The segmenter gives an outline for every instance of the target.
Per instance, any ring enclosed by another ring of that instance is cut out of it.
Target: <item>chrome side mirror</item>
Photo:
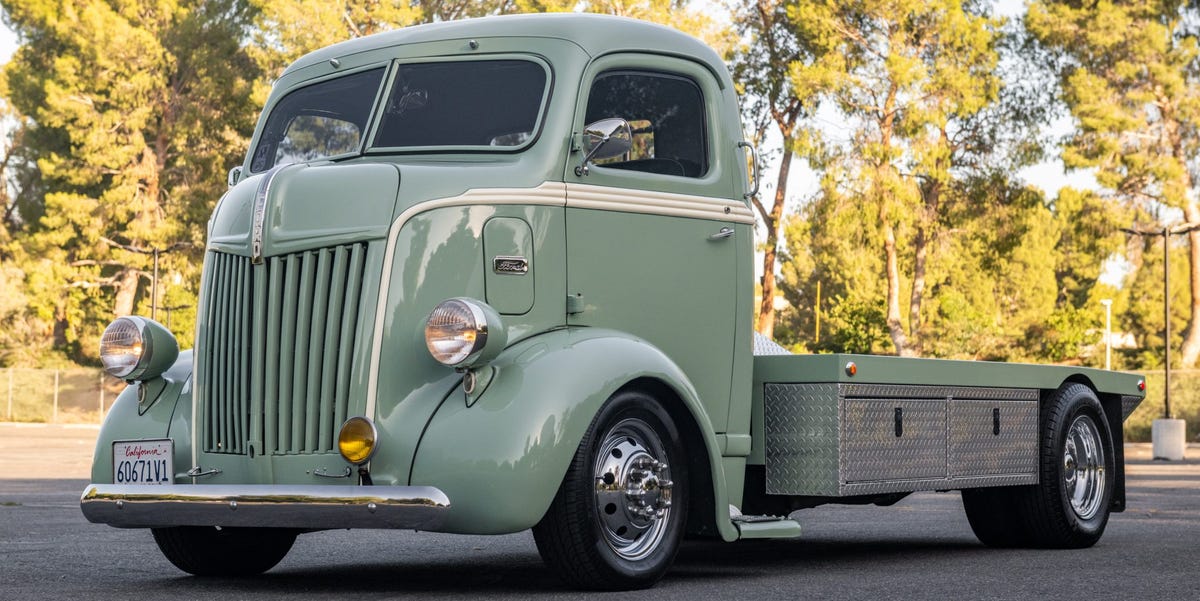
[[[614,157],[627,153],[632,147],[632,134],[630,126],[626,120],[619,118],[607,118],[589,124],[584,128],[583,137],[583,147],[585,155],[579,166],[575,167],[575,175],[580,176],[587,175],[590,163],[594,160]]]
[[[242,171],[242,166],[237,166],[230,169],[227,176],[227,183],[230,188],[236,185],[240,179]]]

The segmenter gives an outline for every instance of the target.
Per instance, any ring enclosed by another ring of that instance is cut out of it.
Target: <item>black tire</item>
[[[1072,383],[1060,388],[1046,405],[1042,423],[1040,458],[1040,484],[1024,494],[1022,509],[1032,546],[1046,548],[1083,548],[1093,546],[1103,534],[1110,514],[1115,478],[1113,439],[1102,407],[1094,392],[1087,385]],[[1071,438],[1071,429],[1077,425],[1094,429],[1088,434],[1094,437],[1102,457],[1102,474],[1095,480],[1102,487],[1095,496],[1093,510],[1080,512],[1073,504],[1068,480],[1072,473],[1078,478],[1088,476],[1087,469],[1082,476],[1068,465],[1064,454]]]
[[[170,527],[152,529],[154,538],[164,556],[180,570],[198,576],[229,577],[241,577],[261,574],[278,564],[288,553],[296,538],[298,532],[292,530],[263,528]]]
[[[672,563],[684,532],[688,509],[687,466],[680,435],[668,412],[656,400],[638,391],[619,392],[601,408],[582,439],[548,512],[532,530],[542,559],[562,580],[576,587],[599,590],[629,590],[650,587],[661,578]],[[601,481],[610,484],[606,489],[596,485]]]
[[[1081,548],[1093,546],[1102,536],[1110,514],[1115,475],[1113,440],[1103,409],[1091,387],[1078,383],[1068,383],[1054,393],[1043,407],[1039,444],[1039,484],[1030,486],[962,490],[963,504],[973,531],[983,544],[998,547]],[[1086,465],[1078,470],[1081,458]]]
[[[1023,492],[1022,488],[1006,487],[1002,488],[990,488],[968,489],[962,491],[962,501],[970,526],[980,542],[990,547],[1010,548],[1027,546],[1030,541],[1023,517],[1019,510],[1020,497]]]

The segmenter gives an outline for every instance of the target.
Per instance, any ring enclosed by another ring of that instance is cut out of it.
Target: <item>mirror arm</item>
[[[592,147],[584,157],[580,165],[575,168],[575,176],[585,176],[589,174],[589,165],[592,159],[602,146],[608,142],[611,136],[604,136],[598,143],[593,145]]]

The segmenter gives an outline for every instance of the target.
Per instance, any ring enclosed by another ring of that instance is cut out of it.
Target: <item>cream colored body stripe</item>
[[[567,184],[567,207],[592,209],[718,220],[749,224],[754,224],[754,214],[743,203],[726,199],[580,184]]]
[[[387,297],[399,233],[406,223],[420,213],[446,207],[472,205],[537,205],[638,213],[714,220],[748,224],[754,224],[754,214],[742,203],[725,199],[580,184],[567,184],[556,182],[546,182],[534,188],[494,188],[469,190],[458,196],[423,202],[404,210],[393,223],[389,230],[377,303],[368,377],[366,415],[374,419],[377,407],[378,379]]]

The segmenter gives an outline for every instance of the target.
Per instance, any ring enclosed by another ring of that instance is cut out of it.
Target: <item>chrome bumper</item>
[[[89,521],[120,527],[220,526],[229,527],[272,527],[309,529],[388,528],[435,530],[443,521],[450,504],[446,495],[437,488],[424,486],[320,486],[298,485],[204,485],[178,484],[161,486],[92,484],[83,492],[80,503],[83,514]]]

